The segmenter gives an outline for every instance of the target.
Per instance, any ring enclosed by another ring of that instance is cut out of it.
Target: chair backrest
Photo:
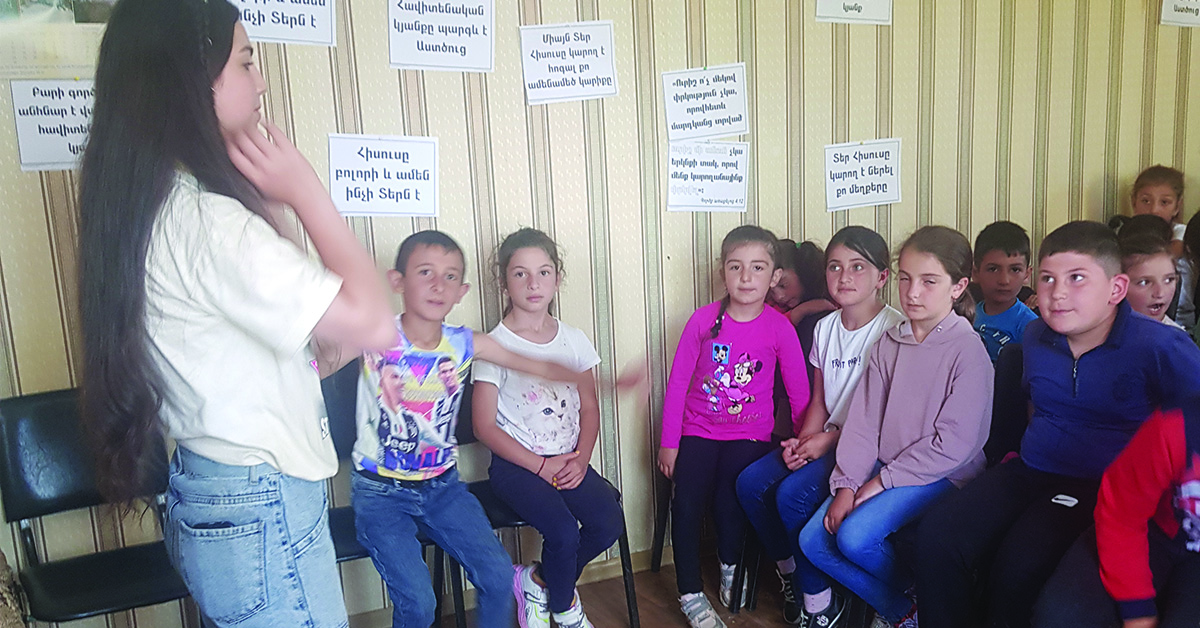
[[[0,493],[6,520],[12,522],[107,503],[96,488],[94,455],[84,436],[80,419],[78,390],[70,389],[22,396],[0,400]],[[147,452],[152,458],[150,468],[162,471],[153,473],[150,482],[143,492],[148,495],[165,492],[167,484],[167,458],[165,446]]]
[[[989,466],[997,464],[1002,461],[1007,454],[1019,451],[1020,442],[1028,423],[1028,396],[1023,386],[1023,349],[1019,343],[1008,343],[1001,350],[995,364],[995,375],[992,420],[988,441],[984,448]]]
[[[357,390],[361,369],[361,360],[355,360],[321,382],[331,433],[339,459],[349,459],[357,434],[356,414],[357,410]],[[456,436],[460,445],[470,444],[476,441],[471,422],[471,404],[473,384],[469,382],[464,385],[457,423]]]
[[[331,435],[339,460],[349,459],[357,434],[356,414],[357,406],[357,390],[362,359],[355,359],[335,373],[320,381],[325,402]]]

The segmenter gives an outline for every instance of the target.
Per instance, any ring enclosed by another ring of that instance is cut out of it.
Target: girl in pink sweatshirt
[[[916,626],[916,606],[905,592],[913,579],[906,566],[897,564],[888,536],[918,516],[942,496],[981,473],[986,462],[982,451],[990,425],[994,373],[987,353],[971,325],[974,304],[966,290],[972,268],[971,244],[959,233],[946,227],[928,226],[912,234],[900,250],[898,279],[901,307],[908,320],[884,334],[872,350],[866,372],[854,392],[836,451],[836,466],[830,478],[831,496],[800,533],[800,546],[810,562],[862,598],[877,611],[876,626]],[[829,608],[815,615],[810,625],[835,626],[843,621],[845,599],[832,594]]]
[[[721,266],[727,294],[722,300],[698,309],[686,323],[673,362],[664,401],[659,469],[675,482],[672,504],[673,548],[682,608],[693,628],[721,628],[725,626],[703,593],[699,556],[700,522],[707,502],[713,501],[721,572],[721,596],[728,601],[734,566],[742,547],[746,519],[736,499],[736,477],[748,465],[773,449],[771,434],[774,424],[773,390],[777,363],[789,398],[794,426],[800,425],[810,394],[802,350],[795,330],[784,315],[764,305],[767,294],[782,273],[775,261],[776,239],[770,231],[747,224],[733,229],[722,242]]]

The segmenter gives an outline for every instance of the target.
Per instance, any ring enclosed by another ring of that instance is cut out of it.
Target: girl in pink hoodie
[[[964,236],[948,227],[927,226],[912,234],[900,250],[898,279],[901,307],[908,320],[884,334],[872,350],[866,372],[855,391],[836,451],[836,466],[830,478],[831,496],[800,533],[800,547],[812,563],[869,603],[877,611],[876,626],[916,626],[916,606],[904,592],[913,579],[907,567],[897,564],[888,536],[921,514],[939,498],[979,474],[985,466],[983,450],[990,424],[993,382],[992,362],[969,321],[975,305],[966,290],[972,268],[971,246]],[[833,594],[828,610],[814,615],[814,625],[830,627],[840,624],[846,601]]]

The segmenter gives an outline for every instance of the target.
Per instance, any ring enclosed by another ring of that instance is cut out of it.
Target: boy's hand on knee
[[[678,448],[670,448],[660,447],[658,455],[658,469],[669,479],[673,479],[675,465],[678,454]]]
[[[836,534],[845,518],[854,509],[854,498],[855,494],[850,488],[840,488],[826,512],[824,520],[824,527],[831,534]]]

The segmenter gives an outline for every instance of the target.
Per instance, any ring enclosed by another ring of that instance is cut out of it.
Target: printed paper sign
[[[685,141],[668,143],[669,166],[668,211],[717,212],[746,212],[746,178],[748,171],[748,143],[738,142],[700,142]]]
[[[663,88],[668,136],[669,141],[705,138],[716,138],[740,135],[748,132],[745,63],[726,65],[662,73]]]
[[[345,215],[374,216],[411,216],[434,217],[438,216],[438,140],[431,137],[381,136],[344,134],[329,134],[329,178],[330,192],[338,211]]]
[[[1200,27],[1200,0],[1163,0],[1161,19],[1161,24],[1188,27]]]
[[[899,138],[831,145],[825,146],[826,166],[827,208],[830,212],[859,207],[896,203],[901,201],[900,172],[901,143]]]
[[[891,25],[892,21],[892,0],[816,0],[816,21],[821,22],[853,23],[860,24]]]
[[[609,97],[618,94],[618,86],[613,57],[613,21],[597,21],[543,26],[521,26],[522,63],[528,105],[534,105]]]
[[[415,0],[390,0],[389,5],[389,31],[390,65],[394,68],[429,70],[491,72],[494,68],[494,0],[480,0],[455,2]]]
[[[94,95],[93,80],[12,80],[11,88],[17,131],[17,140],[21,171],[73,170],[77,167],[90,130]]]
[[[336,45],[336,38],[334,0],[232,0],[241,12],[241,21],[251,41],[304,44],[330,46]]]

